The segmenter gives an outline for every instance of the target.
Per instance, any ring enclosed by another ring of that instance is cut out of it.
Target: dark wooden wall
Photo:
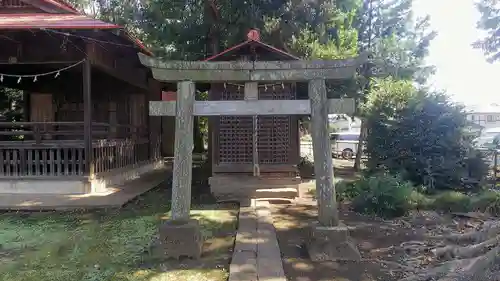
[[[253,128],[252,117],[232,116],[209,117],[212,152],[211,157],[215,172],[251,173],[252,156],[253,146],[252,140]],[[259,164],[261,164],[261,173],[272,172],[293,172],[293,166],[298,164],[300,160],[298,129],[298,116],[259,116],[258,121],[258,142]],[[244,87],[230,84],[213,84],[209,92],[209,100],[244,100]],[[296,99],[295,84],[272,85],[266,88],[261,85],[259,89],[259,99],[274,99]]]

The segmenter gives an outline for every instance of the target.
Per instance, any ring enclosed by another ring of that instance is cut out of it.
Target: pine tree
[[[421,18],[414,18],[412,11],[412,6],[413,0],[363,0],[363,4],[358,11],[357,18],[356,27],[359,31],[358,42],[361,50],[370,50],[373,54],[375,60],[383,63],[386,72],[392,76],[402,79],[410,79],[423,84],[426,80],[434,71],[433,67],[426,66],[424,60],[428,54],[428,50],[430,43],[435,37],[436,33],[430,30],[429,17]]]
[[[370,92],[370,79],[375,75],[389,75],[395,78],[408,80],[423,84],[434,71],[434,67],[425,65],[424,60],[428,53],[428,49],[431,41],[437,34],[430,30],[429,17],[414,19],[412,11],[413,0],[364,0],[358,12],[356,26],[359,32],[358,42],[360,50],[368,50],[372,52],[373,59],[378,67],[382,67],[382,73],[375,73],[366,69],[356,85],[361,87],[358,103],[362,103]],[[359,141],[354,167],[356,171],[360,169],[363,142],[367,132],[366,122],[362,118],[361,130],[362,134]]]
[[[499,61],[500,57],[500,1],[496,0],[482,0],[475,4],[480,13],[481,17],[477,24],[478,28],[486,32],[486,36],[474,43],[473,45],[475,48],[482,49],[489,62]]]

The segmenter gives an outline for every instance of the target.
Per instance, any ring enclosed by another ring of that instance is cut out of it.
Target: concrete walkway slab
[[[280,250],[272,220],[271,213],[268,207],[270,203],[253,200],[250,207],[240,207],[239,224],[232,261],[231,260],[229,281],[287,281],[284,273]]]
[[[0,210],[22,210],[26,211],[47,210],[64,210],[87,209],[119,208],[132,200],[138,196],[152,189],[168,179],[170,174],[169,169],[163,169],[142,176],[123,185],[111,188],[109,193],[99,193],[80,195],[35,194],[0,194]]]

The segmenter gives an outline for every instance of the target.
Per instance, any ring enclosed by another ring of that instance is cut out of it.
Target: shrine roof
[[[92,18],[83,14],[70,4],[63,0],[37,0],[37,7],[43,7],[39,12],[33,13],[12,13],[0,14],[0,30],[30,30],[34,29],[79,30],[122,30],[119,36],[129,41],[147,55],[152,55],[152,52],[147,49],[142,42],[130,34],[121,26]],[[42,10],[46,8],[57,11],[50,13]]]
[[[39,28],[56,29],[117,29],[121,28],[120,26],[95,19],[79,14],[51,14],[37,13],[35,14],[4,14],[0,15],[0,29],[35,29]]]
[[[56,6],[60,8],[69,12],[76,13],[80,14],[79,13],[79,11],[74,7],[70,4],[64,0],[43,0],[42,2]]]
[[[275,54],[279,55],[284,58],[290,60],[298,60],[301,59],[289,53],[267,44],[262,42],[260,39],[260,35],[257,30],[250,30],[247,36],[247,40],[241,43],[227,49],[215,55],[205,59],[204,61],[209,61],[221,58],[225,56],[236,52],[246,47],[251,46],[255,46],[260,47],[265,50]]]

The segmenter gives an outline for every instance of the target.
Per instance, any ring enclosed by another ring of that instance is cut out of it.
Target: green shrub
[[[364,187],[357,182],[347,181],[341,181],[336,184],[336,193],[337,201],[341,202],[344,201],[349,201],[361,194],[364,190],[362,189]]]
[[[418,191],[420,190],[416,189],[415,189],[411,192],[409,200],[412,208],[412,209],[423,210],[429,209],[432,205],[434,201],[430,198],[424,194]]]
[[[433,203],[433,207],[438,210],[448,212],[467,212],[472,210],[472,202],[471,197],[463,193],[455,191],[448,191],[437,195]]]
[[[385,170],[395,173],[405,170],[404,179],[412,181],[414,184],[427,186],[429,190],[455,190],[459,189],[473,190],[477,188],[485,178],[488,170],[482,153],[476,150],[466,129],[468,123],[462,106],[455,103],[447,96],[441,93],[423,91],[413,86],[410,81],[388,79],[375,79],[370,92],[361,106],[366,121],[365,125],[369,133],[366,136],[366,153],[367,157],[366,166],[370,171]]]
[[[473,199],[473,203],[472,203],[474,210],[480,211],[482,212],[486,212],[496,216],[500,216],[500,192],[498,191],[489,190],[481,193],[475,198]]]
[[[406,214],[411,209],[412,205],[410,200],[413,189],[412,183],[402,180],[400,176],[396,176],[384,173],[380,173],[372,176],[361,178],[355,182],[356,188],[360,193],[354,198],[352,206],[355,211],[360,213],[371,214],[386,218],[401,216]]]

